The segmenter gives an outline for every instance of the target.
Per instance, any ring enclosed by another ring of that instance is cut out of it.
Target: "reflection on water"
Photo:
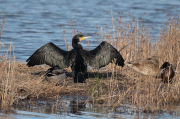
[[[65,40],[71,49],[71,43],[72,33],[75,29],[85,35],[91,35],[92,37],[86,40],[81,42],[81,43],[85,49],[92,49],[96,47],[101,41],[101,36],[96,35],[101,33],[100,27],[107,27],[102,33],[108,33],[112,28],[112,14],[114,19],[121,17],[120,16],[119,12],[123,12],[122,17],[122,23],[126,23],[130,21],[128,14],[130,11],[130,17],[137,19],[141,18],[144,20],[143,23],[146,27],[150,28],[151,25],[155,29],[150,33],[154,36],[159,36],[160,31],[159,27],[162,27],[164,22],[168,21],[167,13],[165,10],[174,17],[178,16],[180,12],[180,8],[179,7],[180,1],[178,0],[171,1],[167,0],[139,0],[133,1],[111,0],[107,1],[101,0],[80,0],[76,1],[70,0],[40,0],[36,1],[30,0],[26,1],[22,0],[4,0],[0,2],[0,13],[1,11],[0,19],[5,19],[5,28],[3,33],[1,42],[5,44],[7,51],[10,41],[13,45],[15,54],[17,59],[21,61],[25,61],[34,51],[43,45],[49,42],[53,42],[62,49],[67,50],[64,44]],[[115,118],[113,117],[125,118],[179,118],[175,116],[180,116],[179,113],[177,113],[147,114],[132,113],[131,109],[126,105],[119,108],[115,110],[110,110],[104,107],[93,107],[92,104],[77,100],[77,98],[73,99],[65,97],[66,98],[59,101],[34,101],[34,104],[27,102],[22,102],[21,106],[18,107],[15,113],[7,115],[7,114],[0,113],[0,118],[17,118],[21,119],[28,118],[33,118],[37,119],[48,118],[50,119],[55,118],[102,118]],[[1,45],[0,50],[0,54],[4,53],[4,49]],[[177,6],[179,8],[172,9]],[[2,22],[0,20],[0,26]],[[86,43],[89,41],[89,44]],[[97,34],[93,33],[97,32]]]
[[[78,102],[74,100],[70,101],[70,102],[69,106],[71,111],[70,112],[70,113],[78,115],[82,115],[81,111],[85,111],[86,105],[86,103],[84,102]]]
[[[47,119],[58,118],[58,119],[62,118],[66,119],[77,118],[84,118],[95,119],[102,118],[100,119],[107,118],[118,118],[123,119],[142,118],[148,118],[152,119],[156,118],[160,119],[164,118],[168,119],[175,118],[180,118],[180,111],[172,112],[166,113],[168,112],[148,113],[143,113],[139,112],[137,113],[133,111],[132,110],[130,105],[122,105],[119,107],[115,109],[109,109],[108,107],[102,106],[93,106],[91,103],[87,102],[86,103],[87,97],[79,96],[70,96],[72,97],[67,96],[63,96],[60,100],[36,101],[29,100],[25,101],[22,101],[20,105],[17,107],[15,112],[11,112],[11,114],[6,114],[0,113],[0,117],[3,118],[3,117],[8,118],[29,119],[33,118],[34,119],[40,119],[44,118]],[[176,109],[179,110],[179,108]]]
[[[0,10],[1,14],[0,19],[6,19],[3,35],[2,43],[6,44],[6,50],[8,47],[8,45],[11,41],[15,48],[14,51],[17,59],[25,61],[34,51],[43,45],[49,42],[53,42],[63,49],[66,50],[64,43],[64,38],[71,49],[71,43],[72,33],[75,29],[85,35],[92,35],[92,37],[82,42],[82,45],[87,49],[92,49],[96,47],[101,40],[101,36],[96,35],[101,33],[100,27],[106,28],[102,33],[107,33],[113,29],[112,24],[112,14],[115,21],[120,16],[119,12],[123,12],[122,17],[122,23],[124,24],[130,21],[128,15],[129,11],[131,19],[135,18],[136,20],[142,17],[144,25],[150,29],[151,25],[155,29],[150,31],[153,36],[159,36],[160,28],[166,20],[167,22],[168,20],[166,9],[172,16],[177,16],[180,12],[180,8],[178,6],[180,2],[179,0],[170,1],[168,0],[152,0],[154,1],[145,0],[127,1],[125,2],[121,0],[112,0],[108,1],[100,0],[82,0],[77,1],[69,0],[37,0],[30,1],[18,0],[4,0],[0,2]],[[5,48],[1,47],[0,52],[2,54]],[[89,41],[89,44],[86,42]],[[93,33],[97,32],[97,34]],[[177,7],[174,9],[172,8]],[[70,21],[73,20],[73,22]]]

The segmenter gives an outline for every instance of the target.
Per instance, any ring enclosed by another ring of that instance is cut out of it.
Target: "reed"
[[[122,68],[116,66],[112,64],[106,66],[107,72],[110,71],[114,74],[116,73],[117,75],[113,75],[107,79],[109,83],[107,84],[108,90],[106,94],[102,95],[98,98],[106,100],[111,109],[118,107],[123,104],[131,104],[133,112],[136,106],[135,111],[140,112],[138,111],[149,112],[168,111],[174,108],[178,105],[180,97],[179,92],[180,87],[179,74],[177,73],[173,80],[172,84],[165,84],[161,82],[161,79],[157,79],[153,77],[149,76],[144,77],[144,76],[126,67]],[[131,20],[129,24],[122,24],[121,19],[116,21],[113,25],[113,30],[108,33],[103,33],[105,39],[113,45],[119,50],[124,47],[126,47],[121,51],[121,55],[122,55],[126,62],[138,59],[145,59],[149,57],[156,56],[159,61],[159,67],[166,61],[171,63],[177,65],[177,71],[179,68],[179,59],[180,33],[180,29],[179,22],[180,24],[180,19],[175,19],[170,16],[170,21],[166,24],[167,26],[161,30],[160,36],[154,39],[149,34],[147,28],[144,27],[144,25],[140,24],[140,21],[135,22],[135,19]],[[102,88],[102,90],[107,90],[105,89]]]
[[[72,77],[69,77],[65,80],[61,82],[58,86],[53,86],[55,84],[44,81],[43,71],[45,71],[50,67],[46,66],[41,66],[27,67],[25,63],[17,62],[13,53],[13,47],[11,43],[9,47],[0,59],[0,104],[1,110],[9,110],[12,106],[17,105],[23,100],[18,99],[19,90],[23,89],[26,90],[31,100],[44,99],[53,99],[58,100],[63,95],[80,95],[89,96],[89,100],[85,100],[91,102],[95,105],[102,106],[106,106],[111,109],[115,109],[124,104],[130,104],[132,111],[152,112],[167,111],[173,111],[174,107],[178,105],[180,98],[180,83],[179,79],[180,75],[177,73],[173,79],[173,83],[167,85],[161,82],[161,79],[157,79],[153,77],[149,76],[145,77],[142,75],[130,69],[126,66],[122,68],[117,66],[112,63],[106,66],[106,70],[101,70],[97,71],[93,69],[90,69],[89,72],[94,75],[84,84],[74,84]],[[163,65],[163,62],[167,61],[173,64],[177,65],[177,71],[178,71],[180,56],[179,58],[180,35],[180,19],[176,19],[170,18],[169,22],[165,28],[162,28],[160,36],[154,39],[148,31],[141,22],[141,20],[137,21],[133,19],[128,24],[122,24],[122,17],[121,17],[115,21],[112,18],[113,24],[113,29],[107,33],[101,27],[101,38],[111,43],[115,47],[119,50],[126,62],[138,59],[145,59],[152,56],[157,56],[159,61],[159,65]],[[2,36],[4,25],[4,21],[2,27],[0,34]],[[53,105],[54,108],[60,105],[58,101],[57,105]],[[71,72],[71,68],[67,68],[67,72]],[[69,50],[67,43],[66,45],[67,50]],[[65,42],[66,42],[65,36],[64,38]],[[28,103],[32,103],[31,101]]]

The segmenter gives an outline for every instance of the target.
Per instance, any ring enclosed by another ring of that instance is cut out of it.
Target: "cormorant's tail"
[[[74,79],[74,83],[86,83],[86,79],[88,78],[88,74],[87,73],[83,73],[81,72],[77,74],[76,73]]]

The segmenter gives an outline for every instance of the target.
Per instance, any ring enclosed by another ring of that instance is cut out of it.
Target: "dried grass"
[[[177,106],[180,100],[179,90],[180,88],[179,74],[177,73],[173,80],[172,84],[167,85],[161,82],[161,79],[157,79],[153,77],[149,76],[144,77],[144,76],[126,67],[120,68],[116,66],[109,65],[105,68],[112,72],[112,74],[117,73],[119,76],[109,78],[109,84],[107,84],[108,88],[107,94],[103,94],[99,99],[104,98],[104,100],[107,100],[107,104],[112,108],[118,107],[122,104],[132,104],[132,111],[136,106],[136,111],[153,112],[159,111],[164,110],[162,111],[167,111],[173,107]],[[152,42],[153,40],[144,26],[139,23],[141,22],[134,23],[136,20],[132,20],[129,24],[125,25],[121,24],[121,20],[113,24],[115,29],[111,30],[114,32],[107,33],[103,33],[105,39],[110,42],[119,50],[124,47],[126,47],[121,51],[121,55],[122,55],[126,62],[138,59],[145,59],[149,57],[156,56],[159,62],[159,67],[166,61],[171,63],[177,65],[177,71],[179,68],[179,62],[180,54],[179,56],[180,38],[180,29],[179,22],[180,24],[180,19],[175,19],[170,17],[170,20],[167,27],[164,29],[162,31],[159,38],[156,38],[154,42]]]
[[[45,71],[50,67],[44,66],[27,67],[25,63],[16,62],[15,57],[9,58],[9,53],[11,53],[12,46],[10,44],[10,47],[6,54],[0,58],[0,98],[1,110],[7,110],[13,105],[18,103],[19,99],[17,98],[18,90],[23,88],[27,90],[31,100],[36,99],[56,99],[63,95],[88,95],[89,99],[86,101],[90,101],[95,105],[103,106],[107,106],[113,109],[123,104],[131,104],[132,110],[147,112],[152,112],[174,110],[172,107],[178,105],[180,96],[180,85],[179,74],[177,73],[173,80],[172,84],[167,85],[161,82],[161,79],[157,79],[153,77],[149,76],[145,77],[143,75],[139,74],[128,68],[126,66],[122,68],[114,65],[113,63],[106,66],[106,71],[100,70],[97,74],[95,70],[91,69],[91,75],[95,75],[86,81],[88,82],[84,84],[74,84],[72,77],[69,77],[60,84],[61,85],[56,86],[52,83],[42,81],[45,77],[42,75],[34,75],[40,72]],[[166,61],[176,65],[178,70],[179,65],[180,29],[180,20],[171,19],[166,28],[161,31],[160,38],[156,38],[153,43],[151,37],[148,33],[147,29],[138,21],[137,23],[133,19],[129,24],[123,25],[120,19],[113,23],[113,30],[108,33],[104,33],[101,27],[101,32],[102,38],[108,41],[113,45],[119,50],[121,50],[121,54],[125,60],[125,62],[131,61],[137,59],[145,59],[152,56],[157,56],[159,61],[159,65],[162,65]],[[1,36],[3,30],[1,28]],[[69,48],[66,43],[67,50]],[[100,75],[103,75],[102,79]],[[4,27],[4,22],[2,26]]]

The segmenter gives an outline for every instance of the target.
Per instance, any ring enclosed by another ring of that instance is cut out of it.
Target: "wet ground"
[[[164,22],[168,21],[168,17],[166,17],[168,13],[174,17],[179,16],[180,11],[179,7],[180,1],[176,0],[172,1],[164,0],[156,1],[158,0],[148,1],[139,0],[133,1],[120,1],[116,0],[106,1],[101,0],[99,1],[94,0],[90,1],[87,0],[83,1],[71,1],[73,0],[63,1],[55,0],[53,1],[43,0],[37,1],[9,0],[0,2],[0,13],[1,11],[0,19],[5,19],[5,27],[3,32],[2,43],[6,45],[6,51],[11,41],[14,48],[14,52],[18,61],[24,61],[39,47],[49,42],[53,42],[62,49],[66,50],[64,43],[64,38],[71,49],[71,43],[72,33],[75,29],[81,32],[85,35],[91,35],[92,37],[82,42],[83,47],[87,49],[93,49],[102,41],[100,33],[101,33],[100,27],[107,28],[102,32],[107,33],[114,28],[112,28],[112,14],[115,21],[120,16],[119,12],[123,12],[122,17],[122,23],[126,23],[130,21],[128,14],[130,11],[130,18],[138,20],[140,18],[144,19],[143,23],[149,30],[152,26],[154,30],[150,30],[152,35],[152,41],[154,36],[159,36],[160,32],[160,27],[164,26]],[[115,109],[111,110],[107,107],[101,107],[93,106],[92,103],[85,101],[89,98],[76,95],[74,96],[63,96],[58,100],[25,100],[20,103],[19,106],[16,106],[14,111],[4,113],[0,113],[0,118],[7,119],[11,118],[24,119],[42,119],[63,118],[67,119],[76,118],[87,118],[91,119],[104,118],[120,118],[124,119],[139,118],[164,118],[168,119],[175,118],[173,119],[180,118],[179,107],[176,107],[176,112],[143,113],[132,112],[131,105],[125,104]],[[4,48],[0,46],[0,54],[4,53]]]
[[[90,119],[97,119],[99,118],[104,119],[109,118],[128,119],[141,118],[145,119],[149,118],[150,119],[156,119],[154,118],[163,119],[175,119],[180,118],[180,112],[166,112],[146,113],[134,112],[130,107],[130,105],[126,104],[122,105],[119,107],[114,109],[110,109],[107,107],[103,106],[101,107],[97,106],[93,106],[92,103],[85,101],[89,98],[85,96],[81,96],[76,95],[72,96],[63,96],[58,100],[51,100],[45,101],[41,100],[35,101],[31,100],[25,100],[20,103],[21,106],[15,108],[15,111],[9,112],[7,113],[9,114],[1,113],[0,112],[0,117],[3,119],[31,119],[53,119],[51,118],[58,119],[62,119],[60,118],[69,119],[83,118]]]

